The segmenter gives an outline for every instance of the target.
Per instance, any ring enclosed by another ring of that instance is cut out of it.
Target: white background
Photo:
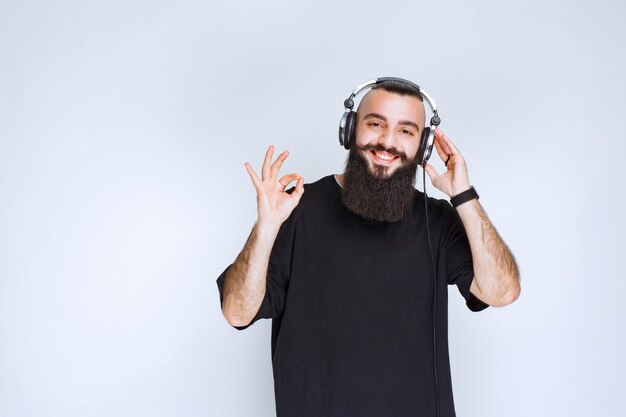
[[[455,287],[450,288],[450,349],[456,408],[458,416],[624,416],[626,387],[624,279],[619,266],[624,250],[624,132],[626,116],[624,3],[620,1],[314,1],[235,2],[228,1],[0,1],[0,416],[273,416],[274,398],[270,356],[271,321],[263,319],[241,333],[230,326],[221,315],[215,279],[238,254],[256,218],[256,196],[243,164],[249,160],[258,171],[267,145],[292,151],[282,172],[298,172],[309,182],[343,170],[346,153],[338,144],[337,129],[346,96],[357,84],[379,76],[400,76],[421,84],[438,102],[443,129],[461,149],[484,208],[521,265],[522,295],[513,305],[470,313]],[[428,194],[442,197],[427,180]]]

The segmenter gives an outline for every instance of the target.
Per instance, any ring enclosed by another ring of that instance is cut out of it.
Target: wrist
[[[472,187],[469,182],[468,183],[464,183],[455,187],[453,187],[449,196],[451,198],[453,198],[458,195],[465,191],[466,191]]]
[[[255,227],[260,235],[264,237],[274,237],[277,235],[282,223],[283,222],[275,222],[264,220],[259,219],[256,224]]]

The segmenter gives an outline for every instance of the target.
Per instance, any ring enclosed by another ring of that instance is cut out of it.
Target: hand
[[[288,150],[281,153],[273,164],[271,164],[274,150],[273,145],[270,145],[267,150],[262,168],[262,180],[260,180],[248,161],[244,164],[246,169],[252,180],[254,186],[257,192],[257,201],[258,223],[278,227],[286,220],[297,205],[304,191],[303,182],[303,178],[295,173],[285,175],[278,181],[279,172],[282,165],[288,155]],[[285,188],[296,179],[296,186],[294,190],[291,194],[285,192]]]
[[[447,171],[440,176],[433,166],[427,163],[424,168],[429,176],[434,187],[451,197],[453,197],[462,192],[470,188],[468,173],[465,161],[463,157],[459,151],[449,138],[437,127],[435,130],[435,136],[434,143],[438,154],[444,163],[447,161],[446,167]]]

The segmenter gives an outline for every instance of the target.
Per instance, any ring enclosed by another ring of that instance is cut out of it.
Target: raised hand
[[[468,173],[465,161],[459,150],[445,134],[437,127],[435,131],[435,139],[434,143],[439,156],[446,165],[447,170],[444,174],[439,175],[433,166],[427,163],[424,168],[431,180],[433,185],[438,189],[449,196],[452,197],[470,188]]]
[[[286,220],[297,205],[304,191],[303,183],[303,179],[300,175],[293,173],[284,175],[280,180],[278,178],[279,172],[283,163],[288,156],[288,150],[281,153],[276,160],[272,163],[274,148],[271,144],[266,152],[262,168],[262,180],[257,176],[250,163],[246,162],[245,167],[252,180],[254,186],[257,192],[257,201],[258,223],[261,224],[278,227]],[[296,181],[296,186],[291,195],[285,191],[286,187],[294,180]]]

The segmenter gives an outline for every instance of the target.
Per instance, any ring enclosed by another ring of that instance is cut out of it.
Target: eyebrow
[[[377,118],[387,122],[387,118],[384,116],[377,113],[368,113],[368,114],[364,116],[363,120],[365,120],[369,118]],[[415,123],[411,121],[407,120],[400,120],[398,124],[401,125],[406,125],[414,127],[417,130],[418,134],[420,130],[418,125]]]

